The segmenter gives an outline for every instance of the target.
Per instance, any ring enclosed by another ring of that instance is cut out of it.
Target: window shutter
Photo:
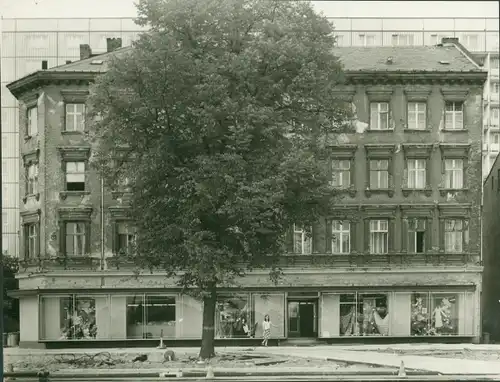
[[[293,253],[294,248],[294,238],[293,225],[290,225],[285,236],[285,240],[286,248],[287,253]],[[117,242],[117,234],[116,232],[115,239]],[[115,222],[115,230],[117,230],[117,226]]]
[[[59,231],[59,241],[60,251],[59,256],[66,256],[66,222],[64,221],[60,221],[59,224],[60,224]]]
[[[390,189],[394,188],[394,184],[393,169],[393,156],[391,155],[388,159],[388,186]]]
[[[431,161],[430,157],[428,157],[425,162],[426,168],[426,187],[430,187],[432,185],[431,170],[432,168]]]
[[[90,255],[91,251],[91,247],[90,243],[91,239],[91,226],[90,221],[86,222],[85,223],[85,253],[86,255]]]
[[[330,219],[325,219],[325,252],[331,254],[332,252],[332,220]]]
[[[388,222],[388,251],[390,252],[394,252],[395,248],[396,241],[395,228],[395,219],[391,218]]]
[[[374,129],[378,129],[378,113],[377,108],[378,104],[376,103],[371,103],[370,106],[370,123],[369,128],[373,130]]]
[[[468,188],[468,179],[467,175],[468,163],[468,158],[463,158],[462,178],[462,187],[464,188]]]
[[[444,251],[445,249],[445,223],[444,219],[440,219],[439,222],[439,247],[441,251]]]
[[[370,219],[365,219],[364,222],[364,234],[363,232],[364,240],[364,250],[368,252],[369,252],[370,234],[369,226],[370,224]]]
[[[433,239],[432,220],[434,219],[430,218],[427,218],[426,221],[426,232],[425,243],[426,251],[430,252],[431,250],[432,252],[433,243]]]
[[[357,250],[357,242],[356,233],[357,223],[355,220],[351,220],[353,221],[350,221],[350,242],[351,252],[356,252]]]
[[[118,223],[117,221],[113,221],[112,224],[112,252],[115,257],[118,253]],[[285,236],[285,241],[287,240],[289,235],[288,236],[288,232]]]
[[[35,257],[41,257],[40,248],[41,241],[40,232],[40,224],[38,221],[35,226],[36,233],[35,252]]]
[[[404,164],[403,181],[403,188],[408,187],[409,184],[408,179],[408,158],[404,158]]]
[[[23,254],[23,258],[26,259],[28,258],[28,237],[27,226],[25,223],[22,227],[21,231],[22,233],[22,240],[20,240],[20,243],[22,246],[20,253]]]
[[[408,239],[409,229],[408,220],[407,218],[403,218],[402,221],[402,249],[404,252],[408,252]]]

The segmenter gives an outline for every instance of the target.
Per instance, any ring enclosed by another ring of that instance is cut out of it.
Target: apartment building
[[[96,53],[106,52],[106,38],[121,38],[124,46],[128,46],[135,39],[142,29],[134,23],[132,18],[102,18],[82,19],[2,19],[2,73],[1,84],[2,88],[1,115],[3,124],[2,139],[3,199],[2,203],[3,223],[3,250],[12,255],[19,255],[19,183],[19,150],[15,143],[18,142],[19,128],[16,119],[18,104],[14,97],[5,89],[6,84],[27,74],[40,69],[45,65],[49,68],[79,59],[79,44],[90,44]],[[484,120],[483,157],[485,174],[498,153],[500,136],[498,92],[499,74],[499,18],[357,18],[330,18],[335,27],[339,46],[412,46],[435,45],[444,37],[457,37],[468,50],[482,54],[485,67],[490,71],[484,95]]]
[[[348,72],[348,82],[338,93],[356,109],[355,130],[331,147],[332,185],[345,194],[336,212],[311,227],[311,236],[299,223],[291,228],[282,265],[286,275],[276,286],[270,282],[266,271],[255,271],[239,281],[240,289],[221,289],[217,302],[216,337],[221,343],[233,343],[249,336],[244,327],[251,328],[269,313],[274,324],[272,338],[315,337],[318,341],[335,342],[362,336],[365,342],[380,339],[414,341],[479,341],[481,326],[480,303],[483,270],[480,255],[480,240],[482,181],[482,93],[487,74],[457,39],[446,39],[436,47],[340,47],[336,49]],[[106,54],[28,75],[6,86],[19,103],[21,175],[20,184],[21,253],[24,261],[18,276],[21,317],[21,346],[94,346],[96,341],[117,345],[157,341],[162,332],[168,343],[199,343],[201,338],[202,303],[180,292],[174,281],[160,272],[133,277],[132,268],[120,254],[134,238],[126,219],[127,191],[118,185],[112,190],[102,187],[98,174],[87,166],[92,147],[86,139],[84,113],[89,81],[105,69],[107,59],[114,54],[126,54],[128,47]],[[89,46],[82,46],[82,57],[88,57]],[[255,336],[263,335],[258,324]]]

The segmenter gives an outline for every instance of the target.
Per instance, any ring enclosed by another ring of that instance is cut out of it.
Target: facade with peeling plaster
[[[337,91],[339,97],[352,104],[356,114],[354,132],[339,136],[331,145],[332,185],[343,192],[337,213],[306,229],[298,224],[291,228],[282,265],[285,275],[276,286],[270,282],[267,272],[255,271],[219,293],[216,316],[216,340],[226,343],[249,341],[262,336],[261,321],[267,313],[273,322],[272,339],[307,338],[325,342],[352,341],[363,336],[363,341],[479,341],[481,330],[482,261],[480,249],[482,180],[482,93],[487,74],[456,39],[447,39],[436,47],[335,48],[347,71],[348,83]],[[109,190],[103,187],[98,175],[87,166],[92,149],[86,138],[83,116],[89,82],[104,70],[111,54],[126,54],[127,48],[91,58],[89,46],[82,46],[82,61],[28,75],[7,86],[20,103],[20,125],[25,129],[20,138],[22,176],[20,180],[23,267],[19,274],[19,290],[12,294],[20,298],[21,328],[20,347],[95,346],[96,341],[130,345],[163,338],[170,344],[201,340],[202,303],[181,293],[174,281],[159,273],[134,276],[131,267],[116,254],[131,238],[124,212],[127,207],[127,194],[124,189]]]
[[[484,182],[483,211],[483,230],[482,234],[483,242],[483,255],[484,269],[483,296],[482,296],[484,332],[490,333],[490,338],[496,341],[500,340],[500,324],[499,320],[500,312],[500,281],[498,278],[498,270],[500,267],[500,157],[497,158]]]

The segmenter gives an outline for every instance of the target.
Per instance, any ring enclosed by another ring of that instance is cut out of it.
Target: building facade
[[[79,44],[89,44],[97,54],[106,52],[106,38],[121,38],[124,46],[128,46],[143,29],[135,24],[132,18],[79,18],[75,19],[2,19],[2,47],[1,51],[2,67],[1,85],[2,89],[1,116],[3,125],[2,136],[2,170],[3,199],[2,203],[3,223],[3,250],[16,257],[19,252],[19,166],[19,149],[17,145],[19,134],[19,128],[16,117],[18,112],[18,103],[6,88],[6,84],[41,68],[44,60],[49,68],[79,59]],[[499,18],[353,18],[329,18],[336,27],[337,42],[339,46],[416,46],[435,45],[444,37],[457,37],[468,50],[482,54],[489,75],[484,92],[483,154],[484,172],[485,176],[498,153],[500,145],[499,110]]]
[[[255,271],[239,281],[240,287],[219,290],[216,317],[216,336],[221,340],[247,337],[255,327],[257,338],[263,334],[259,324],[267,313],[272,317],[274,338],[312,337],[328,341],[371,338],[478,341],[481,333],[480,299],[482,287],[482,269],[480,249],[482,180],[482,93],[487,74],[457,40],[451,39],[436,47],[336,48],[347,70],[349,82],[338,93],[357,110],[354,131],[340,136],[331,146],[332,185],[344,193],[336,213],[315,224],[309,236],[299,224],[291,228],[282,265],[286,274],[276,286],[270,282],[266,271]],[[7,85],[20,104],[20,186],[21,252],[24,259],[19,276],[19,290],[13,294],[20,298],[21,346],[52,346],[103,341],[135,343],[163,335],[167,341],[201,340],[202,305],[197,299],[181,294],[174,281],[159,273],[133,276],[132,269],[118,254],[134,239],[124,213],[128,202],[125,188],[107,189],[87,163],[92,151],[85,134],[84,113],[89,81],[106,69],[106,60],[113,54],[126,54],[127,48],[29,75]],[[81,55],[90,50],[84,46]]]
[[[484,182],[483,193],[483,230],[482,235],[483,241],[484,277],[483,299],[482,303],[483,307],[484,323],[484,331],[490,334],[492,339],[496,341],[500,340],[500,324],[498,318],[500,314],[500,283],[496,272],[500,267],[500,205],[500,155],[494,163],[487,177]]]

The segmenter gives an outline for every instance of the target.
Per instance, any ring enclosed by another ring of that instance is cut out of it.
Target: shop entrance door
[[[317,300],[295,300],[291,301],[288,301],[288,337],[317,337]]]

